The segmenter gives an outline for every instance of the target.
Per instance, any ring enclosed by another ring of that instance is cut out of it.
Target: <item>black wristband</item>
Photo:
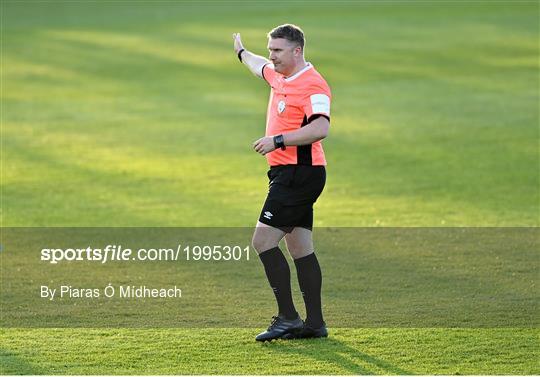
[[[243,51],[244,53],[245,49],[242,48],[240,51],[238,51],[237,55],[239,60],[241,61],[239,62],[242,62],[242,58],[241,55]]]
[[[280,148],[283,150],[287,149],[284,143],[284,138],[282,134],[272,137],[274,138],[273,139],[274,145],[276,149]]]

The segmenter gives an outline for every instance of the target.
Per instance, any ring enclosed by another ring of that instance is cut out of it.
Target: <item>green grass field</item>
[[[315,210],[315,227],[539,227],[539,4],[535,1],[470,2],[432,1],[390,2],[151,2],[1,1],[1,122],[2,328],[0,332],[0,374],[540,374],[540,333],[538,329],[538,243],[536,235],[512,242],[451,243],[455,253],[448,260],[429,248],[384,249],[384,241],[351,239],[350,247],[333,252],[318,250],[325,274],[324,301],[332,337],[326,340],[257,344],[252,340],[273,313],[272,296],[256,258],[238,269],[233,265],[189,265],[182,276],[202,277],[199,302],[185,301],[184,326],[144,321],[130,327],[90,328],[75,320],[96,312],[74,311],[56,329],[39,319],[17,325],[14,316],[31,317],[32,300],[24,300],[24,277],[40,278],[50,272],[26,254],[9,255],[9,227],[251,227],[255,222],[266,193],[266,161],[251,150],[251,142],[263,135],[269,88],[240,65],[232,49],[232,32],[240,32],[247,49],[266,55],[266,32],[285,21],[301,25],[307,36],[306,56],[328,80],[333,92],[331,133],[324,143],[328,162],[328,182]],[[240,322],[245,315],[247,326],[227,325],[227,315]],[[216,285],[232,288],[222,297],[212,288]],[[416,308],[417,303],[433,303],[432,312]],[[140,309],[141,316],[155,309],[149,306]]]

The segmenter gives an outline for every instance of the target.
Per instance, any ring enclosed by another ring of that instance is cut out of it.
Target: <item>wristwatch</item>
[[[243,48],[239,50],[237,54],[238,58],[241,61],[239,62],[243,62],[242,57],[242,52],[243,52],[246,50]]]
[[[282,134],[272,137],[274,138],[273,139],[274,145],[276,149],[280,148],[283,150],[287,149],[284,143],[284,139]]]

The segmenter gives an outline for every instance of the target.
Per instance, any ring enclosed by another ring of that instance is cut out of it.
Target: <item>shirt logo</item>
[[[279,100],[278,107],[278,111],[281,115],[285,109],[286,105],[284,101],[282,99],[280,102]]]
[[[271,219],[273,215],[271,212],[267,211],[266,211],[263,216],[265,218],[271,220]]]

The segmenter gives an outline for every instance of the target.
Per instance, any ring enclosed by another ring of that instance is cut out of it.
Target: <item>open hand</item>
[[[233,33],[234,47],[234,48],[235,53],[239,53],[237,52],[244,48],[242,43],[240,33]]]

